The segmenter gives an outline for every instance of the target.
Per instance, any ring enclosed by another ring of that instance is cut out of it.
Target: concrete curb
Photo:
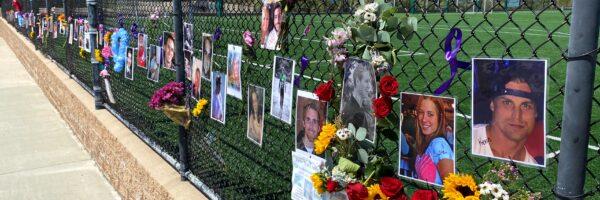
[[[208,199],[189,182],[180,181],[180,174],[172,167],[116,118],[106,110],[95,110],[93,97],[59,68],[55,63],[48,59],[40,52],[35,50],[35,46],[4,20],[0,18],[0,37],[4,38],[26,69],[73,131],[76,136],[90,154],[109,181],[124,199]]]

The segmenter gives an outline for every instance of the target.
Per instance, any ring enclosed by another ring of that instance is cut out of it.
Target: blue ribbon
[[[216,41],[220,39],[222,34],[222,32],[220,28],[221,27],[217,27],[213,35],[213,41]]]
[[[448,62],[450,66],[451,77],[447,80],[433,92],[435,95],[439,95],[447,90],[450,86],[457,73],[459,67],[460,68],[466,70],[470,70],[471,68],[470,63],[457,60],[457,55],[461,48],[462,42],[462,33],[460,29],[456,28],[452,28],[446,37],[445,42],[445,58]],[[452,44],[452,40],[456,39],[456,45],[453,49]]]
[[[301,65],[300,74],[295,77],[294,84],[296,87],[300,87],[300,81],[303,76],[304,72],[307,68],[309,65],[309,60],[304,54],[301,58]]]

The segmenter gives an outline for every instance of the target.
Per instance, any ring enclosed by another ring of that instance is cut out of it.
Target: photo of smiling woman
[[[451,173],[455,173],[454,132],[455,111],[454,110],[455,100],[451,98],[431,96],[419,94],[402,93],[402,110],[404,121],[402,122],[400,138],[400,160],[397,173],[401,176],[440,186],[442,185],[442,180]]]

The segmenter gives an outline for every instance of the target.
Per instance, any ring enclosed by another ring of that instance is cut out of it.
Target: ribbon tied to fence
[[[460,61],[456,58],[458,53],[461,49],[462,41],[462,33],[460,29],[456,28],[452,28],[446,37],[445,42],[445,58],[448,62],[450,67],[450,71],[451,75],[449,79],[445,81],[442,85],[437,88],[434,93],[435,95],[439,95],[447,90],[450,86],[457,73],[458,69],[459,68],[470,71],[471,67],[469,62]],[[456,45],[453,49],[452,44],[452,40],[456,39]]]
[[[299,75],[296,76],[294,81],[294,85],[297,87],[300,87],[300,81],[303,76],[303,75],[305,71],[309,65],[309,59],[304,54],[301,58],[301,67]]]

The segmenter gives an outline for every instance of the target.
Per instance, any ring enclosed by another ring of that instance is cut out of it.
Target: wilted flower
[[[343,28],[336,28],[331,34],[333,35],[333,39],[336,40],[340,40],[342,43],[348,40],[349,36],[348,32]]]
[[[376,54],[372,56],[372,64],[375,66],[379,66],[385,63],[386,62],[385,58],[381,55],[377,53]]]

